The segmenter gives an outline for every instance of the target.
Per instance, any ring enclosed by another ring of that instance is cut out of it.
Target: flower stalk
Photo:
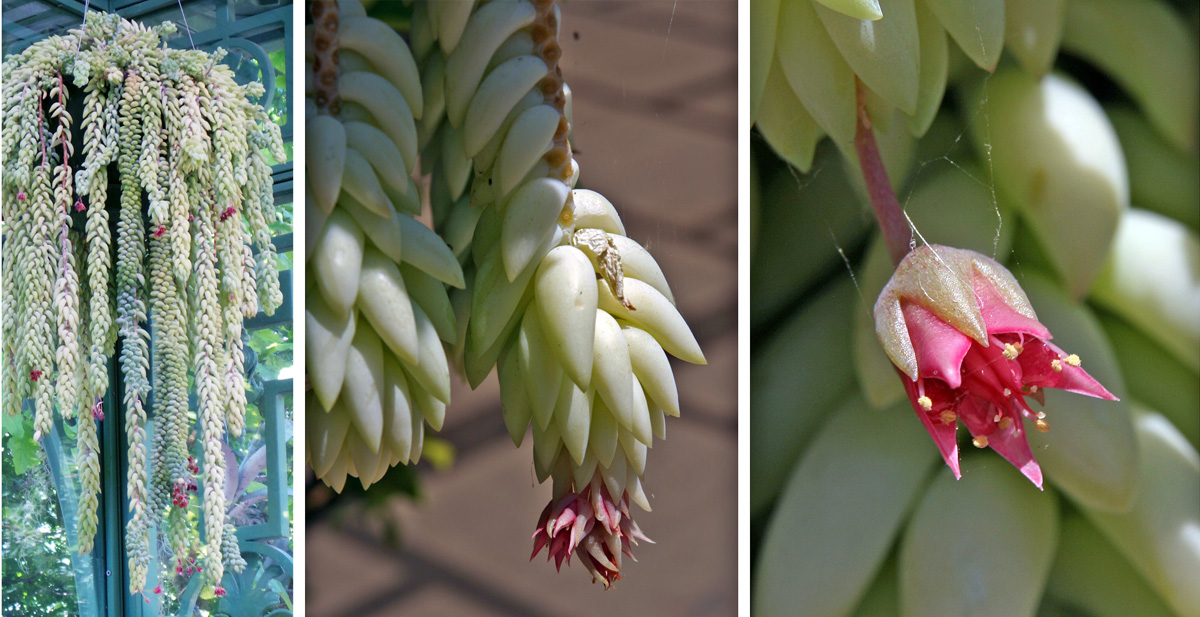
[[[893,263],[898,265],[912,247],[911,241],[912,233],[907,218],[902,209],[892,188],[874,136],[867,108],[867,93],[864,85],[856,76],[857,114],[857,122],[854,143],[863,177],[874,212]]]

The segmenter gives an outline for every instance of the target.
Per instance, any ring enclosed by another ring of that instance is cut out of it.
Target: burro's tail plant
[[[269,157],[285,159],[279,129],[252,99],[262,95],[261,84],[238,85],[219,53],[168,49],[160,39],[175,30],[171,23],[153,28],[92,11],[81,28],[42,40],[4,62],[3,118],[4,294],[3,412],[17,415],[26,399],[33,400],[35,439],[52,432],[55,413],[78,428],[77,464],[82,488],[78,517],[79,553],[90,551],[96,531],[100,474],[98,426],[106,417],[102,402],[110,383],[109,359],[118,348],[127,443],[129,519],[125,536],[131,592],[142,592],[152,551],[152,530],[157,527],[173,555],[171,565],[181,577],[200,571],[217,596],[224,570],[243,566],[226,522],[224,436],[241,434],[246,403],[241,322],[261,310],[269,314],[283,301],[268,224],[275,219]],[[203,486],[203,543],[189,511],[189,498]],[[110,181],[118,185],[114,240],[109,207]],[[71,117],[68,96],[83,97],[81,117]],[[189,407],[190,381],[195,386],[197,407]],[[194,446],[188,435],[198,422]]]
[[[505,425],[517,446],[532,424],[534,464],[540,482],[553,477],[553,497],[538,520],[534,537],[534,557],[545,547],[558,566],[575,556],[605,588],[620,577],[622,559],[644,535],[633,520],[629,502],[650,509],[641,480],[654,436],[665,437],[665,416],[679,414],[678,396],[667,354],[701,365],[706,359],[677,308],[662,271],[648,251],[628,237],[614,206],[598,192],[576,188],[580,170],[570,151],[571,95],[558,66],[560,13],[553,1],[416,3],[412,9],[411,48],[420,78],[419,99],[397,85],[394,100],[404,100],[412,117],[395,119],[406,130],[413,118],[422,171],[431,174],[429,196],[435,227],[448,244],[436,244],[456,257],[451,298],[454,320],[446,334],[430,325],[430,331],[453,345],[453,356],[474,388],[497,366]],[[318,474],[340,487],[343,460],[356,464],[354,434],[378,434],[393,412],[387,397],[400,389],[389,385],[383,397],[383,419],[372,426],[358,416],[356,399],[329,401],[328,428],[319,428],[309,441],[325,447],[323,458],[311,458]],[[399,78],[384,67],[402,57],[405,72],[411,60],[408,46],[373,47],[380,38],[343,45],[338,57],[342,71],[354,65]],[[359,306],[377,328],[371,311],[380,310],[379,319],[394,319],[409,306],[402,289],[385,307],[381,292],[358,284],[357,296],[344,294],[345,324]],[[314,3],[313,57],[319,58],[331,48],[320,27],[335,3]],[[341,16],[332,18],[338,40],[349,43],[349,19],[366,20],[356,2],[338,2]],[[318,101],[342,100],[345,118],[347,91],[321,93],[321,84],[344,86],[348,75],[325,79],[316,67]],[[407,372],[412,363],[380,332],[387,345],[382,364]],[[403,254],[379,256],[380,268],[411,261],[409,238],[403,238]],[[358,346],[358,335],[332,328],[328,345]],[[365,269],[371,248],[338,254]],[[351,174],[351,155],[333,162],[346,170],[327,173]],[[326,380],[310,359],[310,382]],[[350,457],[325,445],[345,440]],[[367,157],[381,177],[388,162]],[[441,372],[446,363],[437,349],[437,367],[416,366]],[[312,150],[309,165],[320,165],[321,151]],[[339,206],[350,190],[344,177]],[[354,247],[370,246],[359,233]],[[322,257],[322,237],[312,258]],[[398,108],[391,99],[377,103]]]

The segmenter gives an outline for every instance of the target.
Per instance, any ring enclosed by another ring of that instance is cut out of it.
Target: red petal
[[[930,417],[924,410],[917,401],[919,397],[915,383],[897,369],[904,384],[914,410],[934,441],[947,465],[951,468],[956,478],[961,478],[961,473],[959,465],[956,435],[957,423],[945,424]]]
[[[919,377],[943,379],[952,389],[961,386],[961,367],[962,361],[973,343],[972,339],[936,316],[934,313],[915,303],[903,302],[902,309],[909,335],[915,351]]]
[[[1024,429],[1014,435],[1013,426],[1024,427],[1023,420],[1008,411],[1004,416],[1014,420],[1015,424],[1006,428],[999,427],[994,421],[996,407],[977,398],[967,396],[960,402],[960,416],[973,436],[987,436],[988,446],[1016,467],[1019,471],[1033,482],[1039,489],[1043,489],[1043,479],[1040,467],[1032,455]]]
[[[995,290],[992,284],[986,278],[976,275],[973,282],[976,295],[988,334],[1013,333],[1023,333],[1042,339],[1049,339],[1053,336],[1046,327],[1035,319],[1024,315],[1011,308]]]

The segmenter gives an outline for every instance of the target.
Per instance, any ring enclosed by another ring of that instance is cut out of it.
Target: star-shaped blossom
[[[1010,272],[993,260],[970,250],[931,245],[916,248],[905,257],[875,304],[876,331],[884,348],[898,370],[912,406],[956,477],[960,477],[956,432],[959,419],[967,427],[977,448],[990,447],[1011,463],[1041,489],[1043,482],[1042,473],[1029,447],[1025,434],[1026,418],[1041,432],[1050,429],[1044,412],[1031,410],[1027,397],[1044,404],[1044,388],[1055,388],[1110,400],[1117,399],[1083,369],[1079,358],[1050,343],[1051,333],[1038,320],[1027,298]]]

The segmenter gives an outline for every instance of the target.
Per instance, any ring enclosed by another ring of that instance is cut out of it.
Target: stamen
[[[1019,355],[1020,351],[1016,345],[1012,344],[1005,344],[1003,352],[1004,357],[1009,360],[1013,360]]]
[[[1001,412],[997,412],[993,418],[993,422],[1000,422],[1003,416]]]
[[[1008,388],[1004,388],[1003,393],[1003,394],[1006,398],[1011,396],[1012,395],[1012,391]]]
[[[1029,389],[1030,393],[1037,393],[1039,389],[1040,388],[1036,385],[1032,385]]]
[[[1051,366],[1054,372],[1062,372],[1062,364],[1059,359],[1055,359],[1051,361]]]
[[[1079,367],[1081,364],[1081,360],[1077,354],[1071,354],[1066,357],[1064,361],[1069,365],[1075,367]]]
[[[1047,422],[1043,419],[1038,419],[1035,423],[1035,428],[1040,432],[1046,432],[1049,430],[1049,426]]]
[[[1046,416],[1047,415],[1043,412],[1037,412],[1036,415],[1038,419],[1044,419]]]
[[[972,441],[973,445],[979,448],[984,448],[988,446],[989,441],[987,435],[982,435],[975,437]]]
[[[940,420],[946,425],[951,425],[955,423],[957,419],[957,414],[950,410],[943,410],[940,415]]]
[[[932,407],[932,402],[930,398],[926,396],[920,396],[917,401],[920,406],[926,411],[931,411]]]
[[[999,425],[1000,429],[1008,429],[1012,424],[1012,418],[1008,417],[1005,417],[1000,420]]]

